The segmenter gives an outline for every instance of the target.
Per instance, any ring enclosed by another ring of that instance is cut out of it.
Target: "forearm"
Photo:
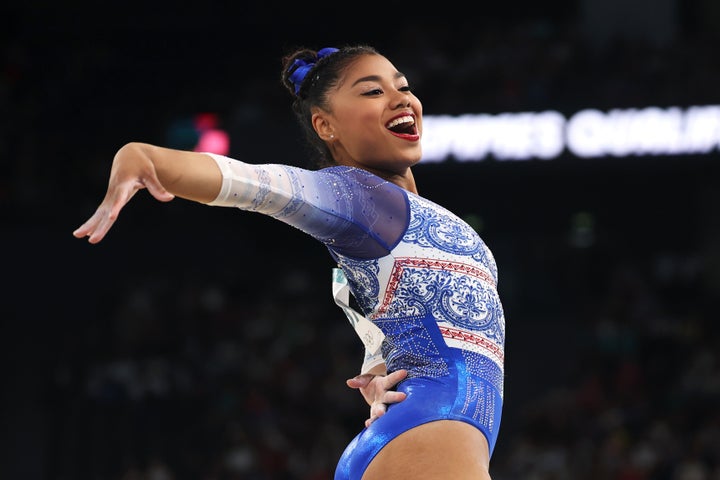
[[[116,153],[113,170],[125,168],[126,163],[140,162],[153,169],[158,180],[167,191],[178,197],[204,203],[208,203],[215,199],[221,187],[222,179],[220,171],[215,161],[207,154],[189,151],[176,150],[138,142],[132,142],[125,145]]]

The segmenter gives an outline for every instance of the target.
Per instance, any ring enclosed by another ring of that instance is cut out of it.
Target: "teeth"
[[[413,117],[409,115],[401,117],[395,119],[387,124],[386,128],[391,128],[403,123],[412,123],[413,121]]]

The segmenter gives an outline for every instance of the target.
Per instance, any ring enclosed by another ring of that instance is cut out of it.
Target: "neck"
[[[349,166],[362,169],[374,174],[381,178],[417,195],[418,193],[411,166],[416,163],[400,161],[394,164],[387,163],[387,168],[375,168],[363,162],[358,162],[348,155],[344,154],[344,148],[337,142],[329,146],[335,164]]]
[[[394,168],[375,168],[353,161],[344,160],[336,157],[334,162],[338,165],[342,165],[360,168],[376,175],[381,178],[395,184],[404,189],[413,193],[418,194],[418,193],[413,173],[410,166],[401,166],[396,169]]]
[[[368,168],[363,168],[366,170],[404,189],[413,193],[418,194],[417,188],[412,170],[409,167],[402,172],[398,172]]]
[[[406,175],[393,175],[389,177],[382,177],[404,189],[413,193],[418,194],[417,188],[412,171],[408,169]]]

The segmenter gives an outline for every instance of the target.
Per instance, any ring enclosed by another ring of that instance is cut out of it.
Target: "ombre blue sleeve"
[[[292,166],[276,164],[250,164],[216,154],[207,154],[214,158],[222,172],[223,180],[221,190],[216,199],[208,205],[234,207],[267,215],[293,226],[317,239],[336,252],[358,258],[379,258],[388,254],[401,238],[409,220],[409,206],[406,192],[395,185],[363,170],[347,167],[333,167],[315,171]]]

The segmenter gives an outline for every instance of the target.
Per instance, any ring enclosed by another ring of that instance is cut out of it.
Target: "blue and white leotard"
[[[269,215],[303,231],[325,244],[347,278],[353,295],[365,316],[384,332],[382,354],[389,372],[406,368],[409,377],[398,385],[398,390],[408,393],[406,400],[389,406],[386,414],[359,433],[347,447],[336,469],[335,480],[359,479],[376,454],[391,440],[407,430],[427,422],[444,419],[464,421],[480,429],[486,437],[492,455],[500,426],[503,394],[505,323],[502,305],[497,292],[497,268],[492,254],[478,234],[465,222],[444,208],[361,169],[339,166],[313,171],[285,165],[254,165],[212,154],[223,174],[223,188],[211,205],[232,206]]]

